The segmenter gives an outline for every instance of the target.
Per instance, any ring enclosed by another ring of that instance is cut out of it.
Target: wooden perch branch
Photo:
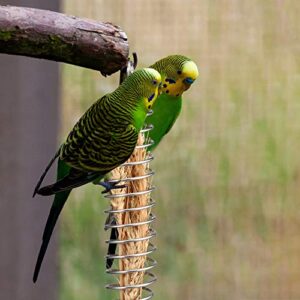
[[[98,70],[104,75],[109,75],[119,70],[126,65],[129,53],[129,49],[126,34],[118,27],[110,23],[105,23],[69,16],[59,13],[39,9],[8,6],[0,6],[0,53],[21,55],[63,62],[88,68]]]

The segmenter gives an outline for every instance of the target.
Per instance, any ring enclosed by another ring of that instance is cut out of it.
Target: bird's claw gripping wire
[[[104,194],[109,192],[114,189],[122,189],[127,187],[127,185],[123,184],[124,185],[119,185],[117,184],[121,182],[122,181],[112,182],[106,181],[102,181],[98,183],[100,185],[104,187],[106,189],[101,192],[103,194]]]

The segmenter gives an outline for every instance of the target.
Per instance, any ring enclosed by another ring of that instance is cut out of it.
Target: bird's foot
[[[100,193],[103,193],[101,194],[107,193],[114,189],[121,189],[127,187],[127,185],[119,185],[117,184],[121,182],[122,181],[112,182],[106,181],[102,181],[98,183],[100,185],[104,187],[106,189]]]

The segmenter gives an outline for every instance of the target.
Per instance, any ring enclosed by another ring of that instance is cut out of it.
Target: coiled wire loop
[[[108,244],[121,245],[121,244],[139,242],[144,241],[148,241],[148,248],[145,252],[138,253],[119,255],[115,253],[113,254],[107,254],[105,258],[112,260],[119,260],[145,256],[146,257],[144,266],[140,268],[122,270],[111,268],[106,269],[106,274],[118,275],[122,275],[135,272],[144,274],[144,282],[139,284],[121,286],[117,283],[107,284],[106,288],[111,290],[120,291],[128,289],[140,288],[144,291],[141,300],[146,300],[151,299],[154,295],[152,290],[148,287],[156,281],[156,276],[150,271],[156,266],[157,262],[152,258],[147,256],[150,255],[157,249],[150,240],[156,236],[156,231],[149,226],[155,221],[155,216],[153,213],[149,213],[148,220],[137,222],[121,224],[111,223],[105,225],[105,229],[116,230],[116,229],[125,228],[136,226],[148,225],[149,227],[148,233],[145,237],[131,238],[123,240],[115,239],[111,239],[104,241]],[[145,205],[137,207],[133,207],[120,209],[108,209],[104,211],[107,214],[112,215],[145,210],[149,212],[155,204],[155,201],[149,196],[149,202]],[[106,194],[104,197],[110,200],[123,197],[136,197],[142,195],[148,195],[156,188],[154,186],[150,185],[146,190],[133,192],[128,192],[113,194]],[[139,180],[150,179],[154,176],[154,172],[150,169],[148,169],[146,174],[140,176],[123,178],[121,179],[113,179],[109,181],[115,183],[121,180],[121,181],[126,183]],[[153,129],[153,125],[146,125],[141,131],[145,137],[143,145],[136,146],[136,149],[146,149],[155,143],[148,137],[148,133]],[[145,164],[149,164],[154,158],[152,154],[148,152],[145,159],[140,161],[132,161],[124,163],[121,167],[130,166],[135,166]],[[149,115],[153,114],[151,110],[148,114]]]

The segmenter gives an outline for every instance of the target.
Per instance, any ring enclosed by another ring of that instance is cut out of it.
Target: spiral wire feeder
[[[140,132],[136,148],[129,160],[119,167],[112,171],[110,181],[112,184],[118,182],[118,185],[126,185],[126,187],[112,190],[105,197],[110,200],[111,208],[105,211],[108,216],[108,221],[104,229],[114,230],[117,234],[106,241],[107,245],[117,248],[117,252],[107,254],[105,258],[114,262],[114,264],[106,269],[106,273],[114,275],[118,278],[118,283],[113,283],[106,285],[107,289],[119,291],[120,295],[120,300],[133,300],[137,299],[142,300],[152,299],[153,293],[149,286],[156,281],[156,276],[150,271],[155,267],[156,261],[148,256],[157,249],[150,240],[157,234],[151,226],[155,219],[155,215],[150,211],[156,202],[151,198],[151,193],[155,188],[152,184],[152,180],[154,173],[149,166],[154,157],[147,149],[154,143],[149,137],[149,132],[153,129],[153,125],[147,124]],[[151,110],[148,115],[152,114]]]

